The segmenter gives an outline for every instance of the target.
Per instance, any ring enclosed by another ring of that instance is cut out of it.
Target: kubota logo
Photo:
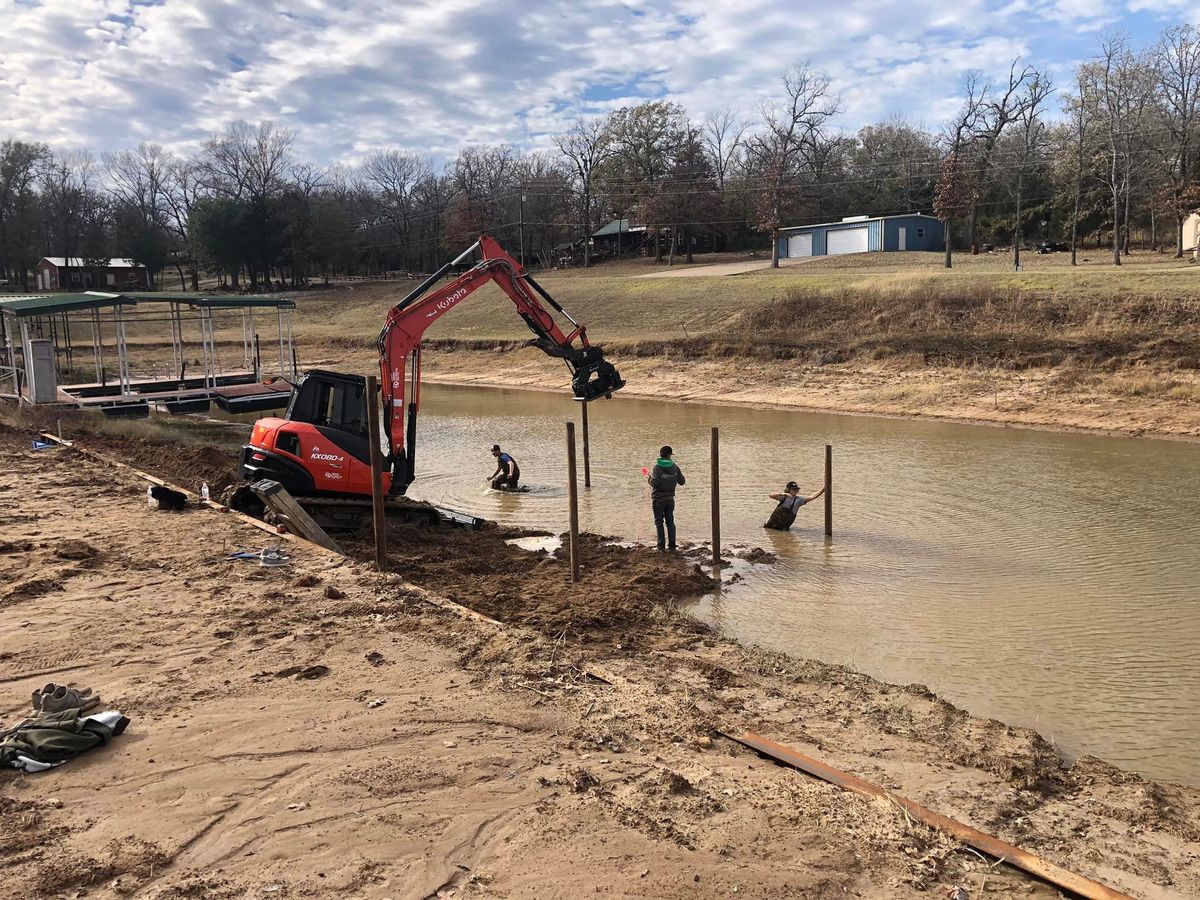
[[[440,313],[445,311],[467,295],[469,291],[464,287],[458,289],[452,294],[436,303],[434,310],[427,314],[427,318],[431,318]]]
[[[310,459],[315,460],[331,462],[340,462],[344,461],[344,457],[334,454],[320,452],[319,448],[315,448],[311,454]]]

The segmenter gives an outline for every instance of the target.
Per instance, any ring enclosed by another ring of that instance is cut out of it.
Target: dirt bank
[[[407,580],[499,620],[524,625],[551,636],[566,636],[583,642],[637,640],[649,623],[662,620],[682,601],[698,597],[714,588],[715,581],[691,560],[678,554],[659,555],[644,548],[623,546],[596,535],[581,534],[582,580],[576,584],[570,582],[570,564],[565,552],[553,555],[519,549],[506,543],[528,533],[493,527],[478,531],[432,530],[393,525],[388,532],[389,557],[393,570]],[[375,559],[370,533],[339,540],[345,550],[364,562]]]
[[[624,587],[597,574],[610,562],[646,575],[661,558],[634,551],[609,557],[592,545],[597,593],[610,593],[630,622],[566,617],[563,602],[542,596],[562,568],[488,544],[448,540],[417,551],[396,547],[433,584],[436,557],[449,560],[449,583],[512,622],[501,627],[452,615],[424,592],[359,564],[300,549],[285,570],[222,561],[227,550],[262,545],[264,534],[207,509],[167,515],[146,509],[143,482],[67,450],[31,452],[25,433],[0,432],[0,582],[6,587],[39,577],[43,584],[0,603],[0,717],[13,720],[47,679],[90,684],[134,720],[125,736],[41,777],[0,775],[0,858],[6,868],[2,896],[140,893],[136,896],[573,897],[581,895],[919,898],[962,886],[970,896],[1056,897],[1058,892],[987,862],[896,812],[761,760],[717,736],[716,729],[753,729],[1141,897],[1192,897],[1200,893],[1200,792],[1141,779],[1089,758],[1068,769],[1036,733],[970,717],[919,686],[888,686],[842,668],[748,650],[674,617],[660,577]],[[535,579],[526,591],[503,579],[513,558]],[[664,559],[668,581],[688,576],[685,562]],[[294,676],[314,665],[328,670],[313,680]]]
[[[931,367],[910,365],[902,361],[820,363],[738,357],[695,358],[668,352],[658,356],[624,356],[612,354],[628,384],[622,395],[677,401],[811,410],[824,412],[962,421],[966,423],[1200,440],[1200,374],[1186,371],[1163,373],[1150,370],[1102,374],[1069,367],[1019,370],[988,367]],[[569,384],[560,364],[532,350],[474,350],[442,347],[426,353],[424,370],[427,382],[569,391]],[[337,364],[331,355],[325,363]]]

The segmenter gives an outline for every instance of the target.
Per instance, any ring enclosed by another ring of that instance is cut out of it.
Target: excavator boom
[[[492,238],[484,234],[470,248],[429,277],[390,309],[378,339],[384,429],[387,442],[388,493],[401,496],[414,479],[417,418],[420,404],[421,342],[427,329],[487,283],[494,283],[505,293],[534,336],[526,343],[564,361],[571,374],[573,395],[584,402],[610,396],[625,384],[600,348],[589,343],[585,327],[576,321]],[[259,419],[242,454],[240,473],[248,483],[266,479],[277,481],[298,498],[348,505],[371,494],[370,448],[366,422],[365,378],[328,371],[310,371],[295,388],[285,417]],[[454,268],[478,252],[480,260],[445,285],[439,284]],[[559,326],[556,313],[571,324],[568,332]]]
[[[585,326],[578,324],[491,236],[483,235],[468,250],[436,272],[390,310],[378,340],[385,429],[393,461],[392,493],[401,493],[414,478],[416,425],[420,399],[421,341],[426,330],[486,283],[495,283],[508,297],[535,337],[526,344],[565,361],[572,375],[572,391],[578,400],[589,401],[608,396],[625,385],[614,366],[605,360],[602,349],[589,344]],[[432,288],[454,266],[479,251],[481,260],[445,286]],[[574,329],[565,334],[544,302],[568,320]]]

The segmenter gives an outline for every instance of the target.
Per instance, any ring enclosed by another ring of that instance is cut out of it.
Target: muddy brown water
[[[721,426],[722,532],[726,543],[761,546],[778,554],[777,565],[750,567],[742,581],[695,605],[695,614],[743,642],[850,666],[894,683],[920,682],[976,714],[1034,727],[1070,757],[1089,752],[1152,777],[1200,784],[1200,449],[1187,443],[1038,432],[1027,430],[645,401],[620,397],[590,405],[593,488],[580,494],[581,527],[648,543],[655,538],[641,467],[653,464],[659,445],[670,443],[688,480],[678,495],[680,540],[705,541],[710,531],[708,452],[710,426]],[[566,527],[565,423],[580,407],[563,394],[426,385],[413,495],[521,527]],[[789,534],[762,529],[773,503],[765,496],[793,478],[808,492],[820,487],[825,443],[835,446],[835,537],[825,540],[821,501],[804,509]],[[529,493],[501,495],[486,488],[494,441],[518,458]]]

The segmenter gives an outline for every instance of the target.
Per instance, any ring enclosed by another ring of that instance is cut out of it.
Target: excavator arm
[[[392,461],[391,494],[403,493],[414,478],[417,416],[420,404],[421,344],[425,330],[487,283],[494,282],[504,291],[534,335],[526,346],[536,346],[549,355],[564,360],[572,376],[572,388],[576,399],[588,401],[610,396],[625,385],[614,366],[605,360],[602,349],[588,343],[585,326],[578,324],[491,236],[483,235],[470,248],[437,271],[390,310],[378,340],[383,408],[383,422]],[[452,268],[478,251],[482,259],[448,284],[433,288]],[[546,305],[566,318],[574,328],[565,334]]]

